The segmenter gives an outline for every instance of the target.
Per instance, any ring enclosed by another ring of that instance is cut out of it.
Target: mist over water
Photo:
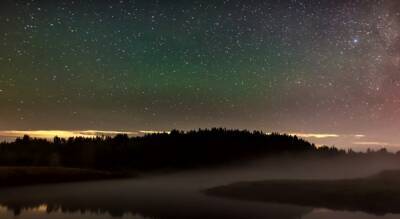
[[[368,158],[350,159],[345,157],[319,158],[292,156],[284,156],[238,165],[213,169],[202,169],[177,173],[145,175],[135,179],[63,184],[0,189],[0,219],[14,217],[23,219],[28,218],[47,218],[51,219],[64,218],[112,218],[116,217],[140,219],[145,218],[183,218],[269,218],[288,219],[301,218],[305,219],[324,218],[353,218],[357,219],[396,218],[400,215],[372,215],[360,212],[342,212],[289,205],[233,200],[204,195],[201,191],[208,188],[240,181],[246,181],[276,179],[330,179],[362,177],[377,173],[382,170],[399,168],[400,162],[394,158],[390,159],[378,156]]]

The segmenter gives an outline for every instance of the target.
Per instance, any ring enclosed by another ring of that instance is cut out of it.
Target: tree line
[[[139,169],[186,168],[201,167],[241,161],[284,153],[316,153],[329,155],[350,154],[356,152],[340,150],[333,147],[322,147],[318,148],[313,144],[295,136],[275,133],[267,134],[260,131],[234,130],[218,128],[202,129],[184,132],[184,131],[173,130],[169,133],[157,133],[134,137],[130,137],[124,134],[120,134],[113,137],[98,137],[94,138],[72,137],[67,139],[56,137],[51,141],[44,139],[32,138],[26,135],[21,138],[17,138],[14,142],[6,142],[0,143],[0,166],[56,166],[101,169]]]

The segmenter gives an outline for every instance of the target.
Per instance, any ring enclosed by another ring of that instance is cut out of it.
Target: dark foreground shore
[[[249,200],[291,204],[340,210],[353,210],[362,211],[375,214],[400,213],[400,170],[392,170],[390,171],[385,171],[370,177],[354,179],[332,180],[276,180],[252,182],[241,182],[209,189],[204,192],[208,194],[212,195],[243,200]]]
[[[99,180],[122,178],[133,177],[133,175],[124,173],[118,173],[103,171],[70,168],[52,167],[0,167],[0,187],[18,186],[40,184],[71,182]]]

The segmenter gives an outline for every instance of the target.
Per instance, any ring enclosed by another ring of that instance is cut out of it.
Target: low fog
[[[45,205],[45,211],[52,213],[54,219],[58,215],[63,216],[60,212],[84,212],[92,214],[108,214],[113,217],[137,215],[133,218],[247,218],[264,218],[268,216],[272,218],[293,219],[310,213],[313,208],[309,208],[232,200],[208,196],[202,193],[202,190],[212,187],[235,182],[274,179],[329,179],[362,177],[375,174],[383,170],[392,169],[398,169],[400,161],[395,155],[376,156],[371,157],[361,156],[356,158],[338,157],[283,156],[210,169],[200,169],[188,171],[164,173],[143,174],[136,178],[121,180],[94,182],[61,184],[44,186],[30,186],[16,189],[10,188],[0,190],[0,205],[5,206],[10,214],[18,215],[22,218],[32,218],[23,210],[37,208],[41,205]]]

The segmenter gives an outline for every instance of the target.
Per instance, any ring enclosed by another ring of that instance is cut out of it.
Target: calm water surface
[[[117,218],[130,219],[215,219],[256,219],[260,218],[283,219],[338,219],[399,219],[400,215],[389,214],[381,215],[374,215],[361,212],[347,212],[324,209],[267,203],[241,201],[207,196],[199,191],[223,184],[245,180],[257,180],[271,178],[316,178],[341,178],[350,176],[355,177],[354,172],[348,171],[348,167],[340,169],[335,168],[334,171],[326,171],[330,168],[316,169],[316,165],[302,166],[301,168],[281,165],[283,169],[265,169],[261,172],[252,172],[248,169],[240,172],[236,169],[230,173],[226,171],[210,173],[210,171],[193,174],[172,174],[160,176],[148,176],[135,179],[51,185],[0,189],[0,219],[12,218],[21,219],[105,219]],[[361,175],[368,175],[372,172],[366,172]]]
[[[171,179],[167,180],[153,179],[131,179],[133,180],[111,181],[38,186],[0,190],[0,219],[12,218],[25,219],[101,219],[121,218],[126,219],[142,219],[147,218],[156,219],[188,219],[193,218],[244,219],[259,218],[292,219],[298,218],[307,219],[335,218],[350,219],[389,219],[400,218],[400,215],[385,214],[380,216],[357,212],[345,212],[296,206],[254,202],[239,201],[207,196],[201,193],[202,186],[189,186],[184,183],[180,183]]]

